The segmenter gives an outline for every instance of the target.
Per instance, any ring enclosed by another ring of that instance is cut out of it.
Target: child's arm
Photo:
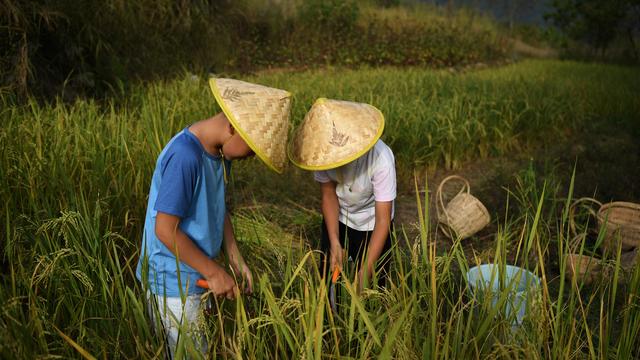
[[[211,259],[197,247],[189,237],[180,230],[179,225],[181,219],[176,216],[160,212],[157,212],[155,231],[158,238],[180,261],[185,263],[195,269],[206,278],[210,289],[217,295],[224,296],[230,299],[234,299],[237,287],[233,278],[221,266]]]
[[[339,229],[338,225],[339,213],[339,204],[336,192],[336,183],[332,181],[321,183],[322,201],[322,212],[327,229],[330,242],[330,269],[334,269],[336,266],[342,269],[343,259],[343,250],[339,240]]]
[[[392,201],[375,201],[375,223],[369,244],[366,259],[366,265],[359,272],[360,287],[365,286],[374,270],[374,266],[381,254],[388,236],[391,222]]]
[[[224,250],[227,255],[229,262],[236,274],[241,274],[246,284],[244,291],[249,293],[253,293],[253,283],[252,274],[245,262],[240,252],[235,239],[232,223],[229,214],[227,213],[224,220]]]

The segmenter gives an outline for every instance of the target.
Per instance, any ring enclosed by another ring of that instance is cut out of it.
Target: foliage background
[[[62,0],[2,0],[0,33],[0,84],[6,92],[14,92],[22,96],[28,94],[55,95],[66,89],[68,97],[78,91],[95,94],[121,90],[133,79],[166,78],[185,70],[199,73],[244,72],[267,67],[305,67],[319,65],[412,65],[451,66],[499,59],[504,55],[506,46],[493,22],[462,12],[450,17],[442,17],[436,7],[414,3],[413,8],[378,9],[373,5],[363,1],[319,0],[302,1],[202,0],[189,1],[157,0],[126,1],[118,0],[86,0],[79,5],[76,1]]]

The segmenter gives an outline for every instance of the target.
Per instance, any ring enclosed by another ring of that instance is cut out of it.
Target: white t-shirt
[[[396,176],[394,155],[391,149],[379,139],[374,146],[366,153],[354,161],[335,169],[314,172],[314,179],[322,184],[331,181],[337,182],[336,191],[339,202],[339,221],[351,228],[361,231],[372,231],[375,224],[375,202],[393,201],[396,197]],[[394,216],[394,204],[392,203],[391,220]]]

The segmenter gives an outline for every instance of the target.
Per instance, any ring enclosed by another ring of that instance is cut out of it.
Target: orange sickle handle
[[[338,279],[340,274],[340,270],[339,267],[336,266],[334,269],[332,276],[332,283],[336,283]]]
[[[207,289],[209,288],[208,283],[205,279],[198,279],[196,282],[196,284],[198,287]]]

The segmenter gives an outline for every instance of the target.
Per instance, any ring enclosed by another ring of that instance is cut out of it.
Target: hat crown
[[[361,156],[372,147],[381,135],[384,127],[384,117],[378,109],[369,104],[320,98],[314,104],[305,117],[302,123],[296,132],[290,151],[290,157],[293,163],[302,168],[310,170],[322,170],[334,168],[352,161]]]
[[[212,78],[209,82],[211,90],[226,116],[243,139],[262,161],[276,172],[282,173],[286,162],[286,147],[289,127],[291,100],[291,94],[287,91],[233,79],[219,78]]]

